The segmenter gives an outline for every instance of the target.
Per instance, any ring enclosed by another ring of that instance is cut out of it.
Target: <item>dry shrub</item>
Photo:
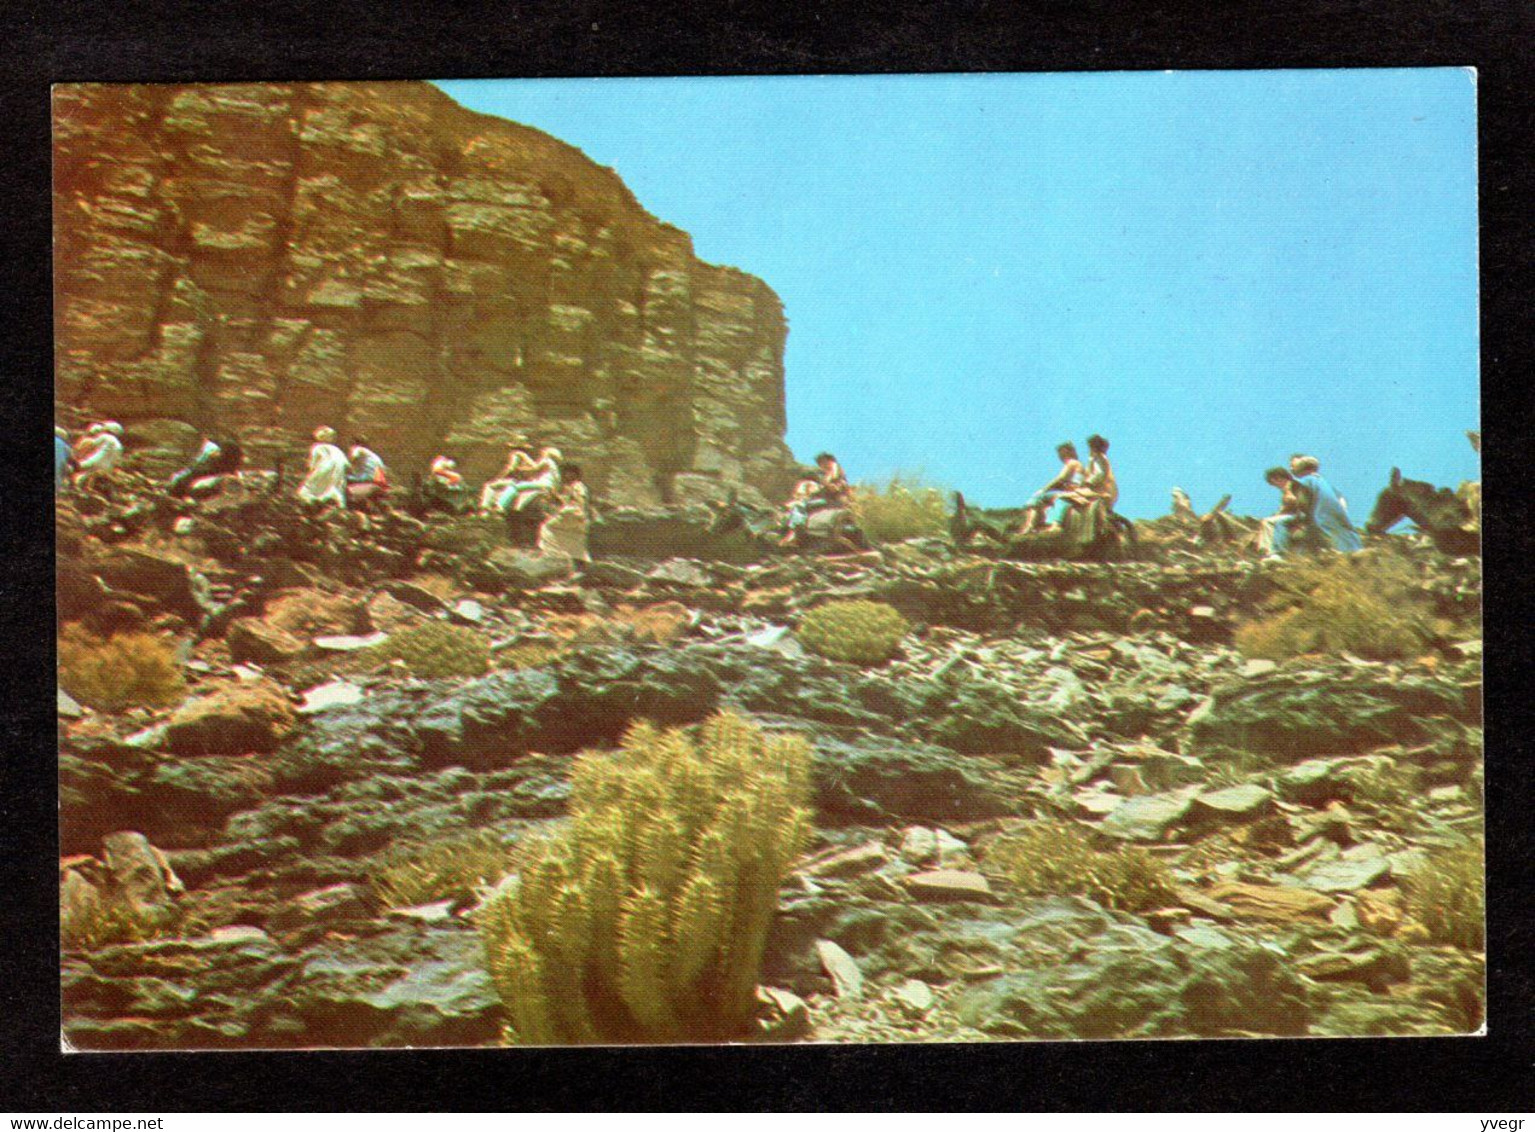
[[[426,846],[413,846],[388,855],[371,880],[372,888],[382,902],[388,907],[406,907],[446,900],[467,902],[473,899],[477,890],[492,886],[512,870],[513,855],[511,849],[493,832],[482,831]]]
[[[1481,839],[1459,845],[1432,850],[1424,863],[1403,878],[1407,908],[1412,919],[1423,928],[1431,941],[1479,952],[1485,945],[1484,845]]]
[[[178,702],[186,692],[185,678],[173,641],[142,632],[119,633],[104,639],[77,625],[68,625],[61,631],[58,642],[58,678],[60,686],[78,702],[101,711],[116,712],[135,707],[164,707]]]
[[[408,581],[424,591],[433,595],[444,601],[450,600],[458,593],[458,584],[452,579],[444,575],[435,573],[423,573],[412,576]]]
[[[495,652],[493,659],[494,666],[499,669],[519,669],[540,667],[551,664],[565,656],[568,650],[563,645],[538,642],[530,642],[510,646]]]
[[[894,655],[901,641],[910,630],[910,625],[898,611],[885,604],[860,599],[847,601],[834,601],[818,607],[805,615],[797,630],[798,639],[808,649],[829,659],[867,665],[881,664]]]
[[[1116,844],[1108,848],[1097,848],[1088,832],[1069,822],[1039,822],[1000,835],[986,847],[983,864],[987,871],[1019,892],[1031,895],[1083,895],[1106,907],[1132,912],[1164,907],[1177,902],[1177,887],[1165,864],[1141,847]]]
[[[586,613],[580,614],[552,615],[545,621],[545,627],[552,636],[570,645],[591,645],[645,643],[667,644],[674,641],[684,634],[692,624],[693,616],[690,610],[679,602],[669,601],[647,606],[621,605],[605,616]]]
[[[1261,614],[1237,627],[1234,644],[1246,656],[1279,660],[1306,654],[1334,654],[1346,652],[1374,660],[1404,659],[1419,656],[1438,635],[1432,611],[1412,566],[1393,554],[1367,552],[1286,563],[1275,574],[1279,591],[1265,602]]]
[[[373,656],[386,660],[402,660],[413,675],[425,679],[483,676],[490,668],[490,644],[483,635],[469,628],[440,621],[432,621],[392,635],[386,642],[366,651]]]
[[[912,538],[939,536],[946,532],[949,518],[945,490],[922,484],[918,478],[904,478],[898,474],[885,485],[861,484],[854,489],[851,509],[855,519],[867,538],[876,544],[894,542]]]

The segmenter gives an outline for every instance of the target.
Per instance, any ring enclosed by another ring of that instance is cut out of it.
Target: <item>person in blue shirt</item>
[[[1297,483],[1308,492],[1308,518],[1334,549],[1346,553],[1358,552],[1363,546],[1362,537],[1349,518],[1345,501],[1319,472],[1320,462],[1313,457],[1297,454],[1290,459],[1290,470]],[[1290,542],[1290,526],[1275,529],[1273,547],[1275,553],[1284,554]]]
[[[61,427],[55,426],[55,486],[56,494],[64,489],[68,481],[68,473],[73,455],[73,450],[69,442],[67,431]]]

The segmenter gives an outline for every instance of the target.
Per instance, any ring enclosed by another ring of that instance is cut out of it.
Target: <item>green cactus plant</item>
[[[881,664],[894,655],[902,639],[912,627],[898,611],[885,604],[861,599],[829,602],[810,611],[803,618],[797,632],[800,642],[808,649],[830,659],[866,665]]]
[[[758,972],[783,875],[804,844],[809,828],[810,755],[808,743],[798,736],[769,736],[741,716],[725,713],[704,722],[695,741],[682,729],[663,731],[644,721],[633,726],[614,753],[589,752],[578,759],[573,770],[569,828],[523,869],[518,884],[489,903],[480,918],[487,964],[511,1018],[510,1035],[519,1044],[715,1041],[741,1037],[753,1017]]]

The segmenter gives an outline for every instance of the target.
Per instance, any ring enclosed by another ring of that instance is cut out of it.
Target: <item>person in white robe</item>
[[[114,421],[105,421],[91,425],[82,443],[75,451],[77,472],[74,480],[76,489],[84,489],[109,478],[121,462],[124,453],[122,425]]]
[[[314,432],[314,443],[310,451],[307,476],[298,489],[297,495],[300,500],[312,504],[332,504],[344,510],[346,506],[346,481],[349,464],[346,454],[335,444],[336,434],[333,428],[321,427]]]
[[[541,555],[565,555],[578,562],[591,561],[588,546],[588,532],[592,515],[588,487],[583,481],[581,467],[571,463],[563,469],[563,485],[557,493],[558,506],[551,516],[540,526],[536,550]]]

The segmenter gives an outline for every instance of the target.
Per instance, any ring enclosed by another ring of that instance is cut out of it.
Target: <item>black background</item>
[[[1534,139],[1530,93],[1531,3],[1248,0],[1183,8],[1153,1],[943,4],[665,3],[367,3],[351,0],[129,3],[25,0],[0,7],[0,178],[3,182],[0,366],[5,554],[0,593],[0,1111],[377,1110],[1086,1110],[1473,1111],[1488,1115],[1535,1108],[1530,884],[1532,647],[1529,630],[1531,396],[1529,390],[1531,207],[1524,151]],[[48,84],[65,81],[176,81],[961,71],[1477,66],[1479,100],[1487,630],[1490,1032],[1487,1038],[1004,1044],[953,1046],[244,1054],[60,1054],[59,1045],[54,749],[47,693],[52,684],[51,377]]]

